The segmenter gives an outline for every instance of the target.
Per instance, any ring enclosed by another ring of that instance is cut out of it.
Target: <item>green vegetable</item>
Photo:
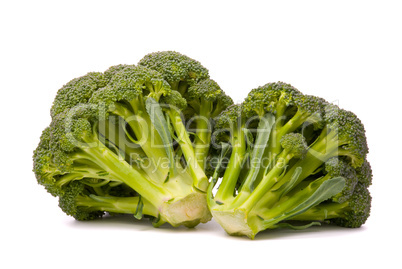
[[[100,217],[106,212],[132,214],[138,219],[144,217],[150,218],[156,227],[168,221],[172,226],[184,225],[190,227],[209,221],[211,217],[206,200],[206,192],[209,182],[204,170],[203,160],[208,153],[210,137],[212,132],[211,128],[199,135],[194,135],[185,128],[190,117],[211,117],[218,114],[233,102],[224,94],[216,83],[211,87],[211,97],[207,100],[209,109],[201,109],[201,95],[209,90],[205,83],[212,83],[205,68],[198,62],[188,57],[175,52],[159,52],[145,56],[138,65],[123,65],[113,66],[103,73],[91,73],[71,81],[61,88],[58,92],[51,110],[52,122],[43,132],[38,146],[34,153],[34,171],[39,184],[43,185],[53,195],[59,197],[59,205],[64,212],[79,220],[88,220]],[[201,155],[197,156],[200,144],[208,146],[202,149]]]
[[[267,84],[251,91],[242,104],[231,106],[219,115],[217,121],[217,130],[227,130],[215,133],[217,141],[230,144],[231,150],[230,155],[215,150],[216,167],[214,184],[219,174],[223,176],[214,198],[210,186],[208,196],[208,203],[213,216],[228,233],[234,235],[245,235],[253,239],[259,231],[283,227],[304,228],[327,221],[346,227],[360,227],[369,217],[371,198],[367,188],[371,183],[371,168],[366,159],[368,149],[363,125],[355,115],[317,97],[305,95],[290,85],[279,82]]]
[[[165,51],[148,54],[135,65],[115,65],[103,73],[93,72],[70,81],[58,91],[51,109],[51,123],[43,132],[33,157],[34,165],[33,170],[39,183],[52,195],[59,198],[59,206],[67,214],[79,220],[92,220],[106,214],[132,214],[136,219],[149,218],[155,227],[168,223],[175,227],[181,225],[192,227],[210,220],[212,216],[230,235],[243,235],[253,238],[260,231],[279,228],[303,229],[323,223],[332,223],[346,227],[361,227],[370,215],[371,197],[368,189],[372,180],[372,172],[367,158],[368,148],[363,124],[354,114],[315,96],[305,95],[290,85],[280,82],[267,84],[252,90],[241,104],[234,105],[232,99],[224,93],[217,83],[209,77],[208,70],[195,60],[174,51]]]

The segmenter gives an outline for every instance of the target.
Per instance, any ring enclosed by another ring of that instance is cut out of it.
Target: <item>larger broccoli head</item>
[[[59,90],[51,109],[52,123],[43,132],[40,143],[34,153],[34,170],[39,184],[43,185],[53,195],[58,197],[61,209],[79,220],[90,219],[101,216],[104,212],[123,213],[130,213],[140,219],[143,215],[152,219],[156,226],[166,222],[174,226],[183,225],[191,227],[209,220],[211,216],[207,208],[205,191],[209,181],[195,158],[196,151],[181,115],[181,111],[187,107],[187,102],[178,91],[173,89],[167,75],[151,68],[140,65],[119,65],[110,68],[103,73],[92,73],[69,82]],[[182,79],[195,80],[195,75],[191,72]],[[200,78],[208,72],[199,66]]]

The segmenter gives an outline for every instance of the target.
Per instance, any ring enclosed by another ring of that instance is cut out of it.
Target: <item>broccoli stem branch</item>
[[[73,180],[78,180],[84,178],[88,178],[103,179],[111,181],[116,181],[116,179],[112,178],[108,173],[104,173],[101,170],[90,167],[86,167],[81,169],[76,169],[72,172],[65,174],[61,176],[60,177],[57,182],[57,185],[62,186]]]
[[[166,153],[162,139],[157,131],[154,127],[144,105],[145,102],[142,99],[142,97],[140,97],[131,101],[130,104],[134,112],[134,114],[140,117],[140,121],[142,120],[145,126],[140,126],[133,130],[140,133],[142,127],[146,133],[145,139],[145,143],[147,147],[147,150],[144,150],[149,158],[162,158],[167,157]]]
[[[246,199],[240,200],[236,203],[240,204],[244,201],[240,207],[248,211],[252,209],[261,199],[267,192],[271,190],[274,185],[278,182],[282,173],[285,169],[288,163],[293,156],[292,154],[289,154],[287,150],[284,150],[278,155],[276,163],[273,167],[268,173],[264,175],[263,179],[261,181],[255,189]]]
[[[282,196],[285,189],[281,188],[284,184],[290,181],[295,171],[298,167],[302,167],[302,170],[293,186],[290,190],[295,187],[301,182],[313,173],[318,168],[325,162],[332,157],[337,156],[338,148],[338,144],[336,138],[334,141],[331,137],[333,136],[326,136],[322,135],[311,145],[305,156],[301,159],[297,161],[275,185],[275,191],[269,191],[264,199],[264,204],[268,207],[272,207],[278,200]]]
[[[275,126],[268,148],[268,152],[270,152],[272,156],[274,156],[280,153],[281,149],[280,141],[283,136],[287,134],[292,132],[302,125],[304,121],[304,114],[298,110],[294,116],[285,123],[284,122],[285,118],[284,112],[285,114],[285,108],[283,104],[277,111],[276,118],[276,122]]]
[[[152,130],[152,124],[150,120],[142,103],[138,100],[132,100],[131,105],[135,109],[136,113],[134,114],[128,109],[124,106],[117,103],[114,110],[112,112],[124,119],[131,128],[138,140],[138,144],[142,149],[148,158],[148,160],[152,161],[152,165],[155,169],[154,170],[159,172],[158,177],[162,182],[168,173],[168,169],[162,165],[155,163],[156,160],[160,161],[164,161],[168,159],[160,137],[156,130]]]
[[[299,160],[290,168],[286,174],[277,185],[279,187],[289,181],[297,167],[303,167],[302,173],[301,173],[295,186],[302,181],[312,173],[320,166],[324,163],[329,159],[338,155],[339,153],[339,146],[341,145],[338,139],[337,133],[333,131],[327,132],[326,127],[322,132],[320,136],[311,144],[305,156]]]
[[[117,197],[107,196],[103,197],[97,196],[78,196],[76,199],[77,206],[85,207],[93,211],[104,211],[113,213],[134,214],[136,213],[138,205],[140,201],[139,197]],[[141,200],[143,204],[142,212],[144,215],[148,215],[156,217],[158,216],[158,210],[150,202],[143,198]]]
[[[138,171],[125,161],[121,159],[109,149],[106,147],[97,147],[84,147],[80,149],[89,157],[87,158],[91,160],[113,177],[129,186],[150,202],[157,207],[165,201],[171,199],[171,195],[162,188],[154,184],[144,177],[143,173]]]
[[[193,179],[193,183],[196,188],[203,192],[207,190],[208,186],[208,180],[202,168],[198,162],[195,153],[193,146],[188,133],[183,123],[179,112],[174,109],[169,109],[167,112],[177,136],[178,143],[184,155],[188,167],[191,175]]]
[[[246,144],[244,131],[242,125],[234,130],[231,137],[232,151],[231,156],[220,186],[216,194],[215,199],[216,201],[220,201],[222,202],[229,198],[233,198],[236,184],[242,167],[241,168],[246,152]]]
[[[211,116],[211,106],[212,104],[204,99],[201,99],[200,114],[196,120],[196,135],[194,143],[195,145],[195,155],[200,166],[204,169],[205,167],[205,162],[209,151],[211,139],[211,128],[209,120]]]
[[[102,142],[108,144],[108,147],[119,151],[123,155],[125,160],[133,166],[143,170],[147,174],[149,178],[157,182],[160,182],[162,177],[167,176],[161,172],[151,160],[144,158],[146,155],[145,153],[139,145],[135,143],[135,139],[131,137],[126,128],[127,122],[121,117],[116,117],[119,123],[111,122],[111,118],[105,121],[101,121],[98,128],[99,132]],[[86,170],[85,168],[80,170]]]
[[[293,218],[305,212],[338,193],[342,190],[345,184],[345,180],[341,177],[331,178],[323,177],[316,180],[303,189],[280,201],[274,206],[269,209],[264,211],[264,213],[259,216],[265,219],[263,222],[264,229],[268,229],[281,221]]]
[[[309,221],[324,221],[330,219],[343,217],[343,212],[348,206],[348,202],[340,203],[331,202],[329,203],[323,203],[316,206],[296,216],[291,218],[292,220]]]
[[[257,130],[257,135],[254,143],[254,147],[251,156],[251,166],[245,179],[240,189],[238,194],[235,199],[234,204],[241,204],[251,193],[254,188],[254,185],[258,175],[264,163],[261,162],[263,154],[269,140],[270,135],[272,127],[275,121],[273,114],[268,113],[260,117],[260,121]]]

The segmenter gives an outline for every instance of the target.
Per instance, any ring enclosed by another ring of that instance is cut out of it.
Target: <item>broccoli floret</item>
[[[54,101],[53,105],[51,109],[51,116],[54,117],[60,113],[64,111],[72,108],[77,105],[81,103],[87,103],[93,94],[95,92],[106,85],[107,81],[103,73],[97,72],[91,72],[86,75],[72,80],[65,85],[60,89],[59,89]]]
[[[143,66],[156,71],[160,73],[163,77],[170,85],[172,89],[178,91],[183,95],[187,90],[189,86],[198,81],[205,78],[209,78],[208,70],[204,67],[197,61],[177,52],[173,51],[164,51],[158,52],[151,53],[145,56],[139,61],[138,65]]]
[[[372,184],[372,176],[373,178],[371,166],[369,162],[365,159],[361,167],[357,167],[356,170],[357,174],[358,182],[362,184],[367,188],[368,187]]]
[[[209,152],[211,141],[211,136],[213,127],[213,123],[211,120],[233,103],[232,99],[223,92],[223,91],[215,81],[211,79],[203,79],[190,86],[187,92],[184,96],[188,101],[189,107],[186,112],[187,118],[194,119],[195,124],[190,127],[194,129],[195,137],[194,141],[196,152],[196,157],[199,163],[203,167],[205,167],[205,162]]]
[[[333,157],[325,163],[325,167],[326,177],[330,178],[335,177],[343,177],[345,180],[345,186],[342,191],[330,199],[336,202],[341,203],[349,199],[353,194],[355,187],[358,182],[357,172],[351,165],[337,157]]]
[[[305,95],[290,85],[279,82],[267,84],[251,91],[243,103],[235,108],[230,107],[217,117],[217,128],[214,138],[218,143],[227,143],[232,147],[230,158],[226,166],[222,168],[223,162],[217,162],[216,172],[224,170],[221,183],[213,198],[211,186],[208,195],[208,203],[213,216],[230,235],[245,235],[252,238],[262,230],[284,227],[301,228],[327,221],[346,227],[359,227],[364,223],[369,215],[371,198],[367,188],[371,183],[371,170],[366,158],[368,151],[364,128],[361,122],[353,113],[339,108],[318,97]],[[296,227],[291,224],[295,220],[308,221],[307,225]],[[223,156],[222,151],[216,150],[216,155]],[[333,213],[327,213],[334,208]],[[312,213],[317,212],[316,218]],[[225,129],[229,131],[222,131],[218,129]]]
[[[67,214],[73,217],[78,220],[92,220],[100,217],[104,214],[104,210],[99,210],[94,208],[93,203],[89,203],[90,205],[89,207],[83,206],[84,203],[80,202],[89,197],[91,194],[90,190],[86,190],[86,185],[78,181],[74,181],[69,184],[61,188],[61,192],[59,196],[59,207]]]
[[[282,147],[284,152],[288,159],[295,158],[300,158],[304,156],[307,151],[307,145],[305,139],[303,135],[299,133],[290,133],[283,136],[280,141]]]
[[[212,119],[229,106],[233,104],[232,99],[224,93],[224,92],[215,81],[209,78],[208,70],[197,61],[179,53],[172,51],[164,51],[149,54],[139,61],[139,65],[159,72],[171,87],[172,91],[177,91],[187,101],[187,107],[184,109],[180,109],[187,126],[190,133],[194,133],[194,137],[193,141],[195,149],[195,155],[198,165],[205,169],[206,160],[210,148],[213,125]]]
[[[64,212],[80,220],[92,219],[101,216],[104,212],[123,213],[132,213],[139,219],[142,215],[152,218],[157,225],[167,222],[174,226],[183,225],[192,227],[201,222],[207,222],[211,217],[206,204],[206,193],[208,180],[203,169],[199,166],[195,157],[196,152],[181,116],[181,111],[187,107],[186,99],[177,91],[173,90],[165,74],[141,65],[120,65],[109,68],[105,73],[91,73],[69,83],[58,92],[52,110],[52,123],[43,132],[40,143],[34,153],[34,171],[38,181],[53,195],[59,197],[59,205]],[[200,69],[200,74],[207,74],[206,69]],[[191,71],[187,76],[196,79]]]
[[[301,94],[297,89],[290,85],[282,82],[276,83],[269,83],[265,85],[252,90],[250,92],[243,103],[244,111],[247,115],[249,117],[255,114],[261,116],[268,112],[275,114],[277,121],[283,117],[286,108],[294,105],[295,98]]]

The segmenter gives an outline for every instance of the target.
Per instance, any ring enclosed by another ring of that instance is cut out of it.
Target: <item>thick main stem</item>
[[[278,181],[281,175],[287,164],[291,158],[291,156],[285,149],[278,157],[277,162],[271,170],[266,174],[258,185],[255,189],[240,207],[246,210],[250,211],[261,199]]]

